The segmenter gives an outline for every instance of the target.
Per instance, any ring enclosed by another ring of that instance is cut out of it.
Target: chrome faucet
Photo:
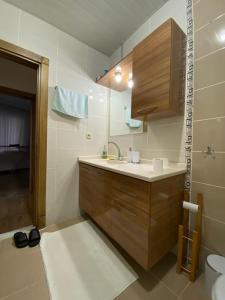
[[[114,143],[116,142],[110,141],[109,140],[108,144],[113,144],[116,148],[118,152],[118,154],[117,159],[121,161],[123,160],[123,158],[121,154],[121,151],[118,145],[119,144]]]

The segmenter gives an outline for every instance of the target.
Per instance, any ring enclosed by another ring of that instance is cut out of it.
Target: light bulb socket
[[[121,82],[122,78],[122,74],[121,70],[122,70],[120,66],[117,66],[115,70],[115,79],[117,82]]]
[[[129,88],[133,88],[134,83],[132,79],[129,79],[128,82],[128,86]]]

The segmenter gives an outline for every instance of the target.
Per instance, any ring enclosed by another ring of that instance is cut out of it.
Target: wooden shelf
[[[130,73],[132,73],[132,52],[125,57],[108,71],[107,73],[98,80],[95,82],[97,83],[108,88],[121,92],[127,90],[128,88],[128,78]],[[122,80],[120,83],[116,82],[115,77],[115,71],[117,66],[120,66],[122,70]]]

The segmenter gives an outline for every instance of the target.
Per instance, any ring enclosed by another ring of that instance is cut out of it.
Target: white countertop
[[[186,164],[182,163],[169,163],[169,167],[163,170],[164,171],[157,172],[153,170],[152,161],[150,160],[141,160],[140,164],[127,163],[127,161],[122,161],[122,162],[104,159],[97,157],[82,156],[78,158],[79,162],[117,173],[143,180],[148,182],[152,182],[171,177],[177,175],[186,173]]]

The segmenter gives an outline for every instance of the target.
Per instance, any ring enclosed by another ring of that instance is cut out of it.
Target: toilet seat
[[[221,275],[216,281],[213,287],[212,292],[212,299],[215,300],[225,300],[225,275]]]
[[[225,257],[215,254],[211,254],[207,257],[206,261],[209,267],[213,269],[215,271],[220,274],[225,274]]]

